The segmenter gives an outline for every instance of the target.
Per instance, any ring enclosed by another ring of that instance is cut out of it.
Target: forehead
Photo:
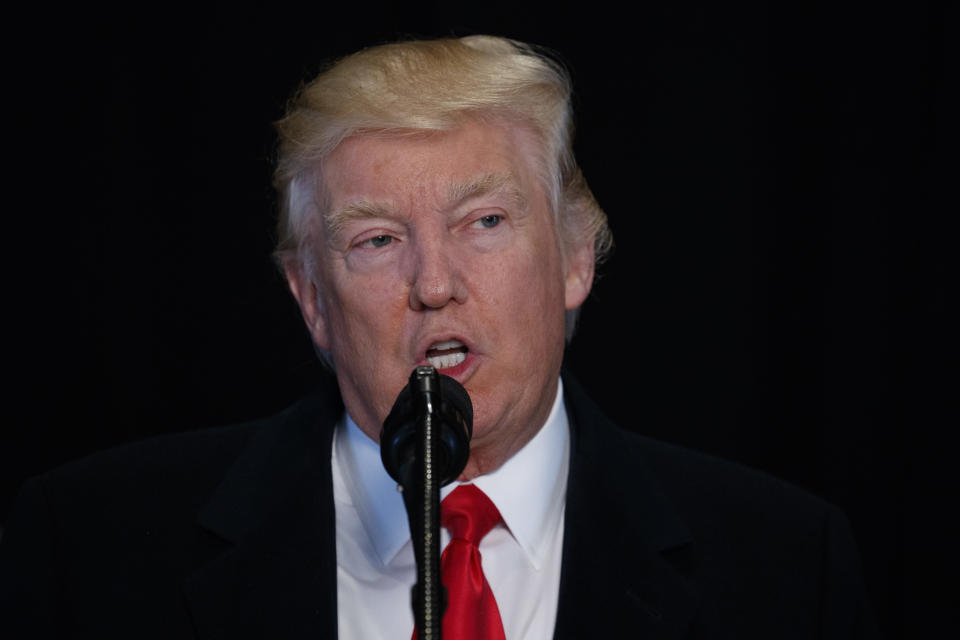
[[[354,135],[342,142],[324,163],[323,171],[326,195],[332,212],[357,200],[371,200],[391,202],[400,207],[409,200],[421,205],[425,202],[440,204],[466,195],[480,187],[490,191],[501,188],[516,191],[524,198],[530,198],[539,187],[535,170],[532,137],[524,128],[510,124],[467,121],[463,126],[450,131],[391,133],[387,135],[368,133]]]

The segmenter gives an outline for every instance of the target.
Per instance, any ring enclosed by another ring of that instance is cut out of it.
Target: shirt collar
[[[498,508],[510,533],[521,547],[535,569],[539,570],[546,561],[543,541],[555,531],[562,518],[569,463],[569,436],[568,421],[563,399],[562,382],[558,379],[557,390],[552,408],[547,420],[534,437],[498,469],[472,480]],[[403,501],[396,484],[386,471],[381,462],[379,445],[363,433],[348,414],[335,439],[335,454],[343,472],[351,499],[376,554],[383,565],[388,565],[410,539],[409,524]],[[446,497],[459,483],[454,483],[441,489],[441,498]]]

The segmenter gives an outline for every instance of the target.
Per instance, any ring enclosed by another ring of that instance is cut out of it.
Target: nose
[[[415,310],[439,309],[451,302],[462,303],[466,301],[467,289],[462,276],[463,263],[449,239],[441,234],[418,237],[412,252],[410,299],[410,307]]]

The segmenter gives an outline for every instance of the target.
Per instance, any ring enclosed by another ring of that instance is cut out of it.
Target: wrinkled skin
[[[386,415],[415,366],[427,364],[427,349],[441,341],[455,340],[468,348],[462,363],[439,371],[456,379],[468,390],[476,411],[470,460],[461,478],[465,480],[496,469],[531,438],[547,418],[555,396],[564,345],[564,311],[578,307],[589,293],[593,277],[593,238],[562,251],[551,210],[533,161],[531,136],[519,126],[468,121],[457,130],[386,137],[360,134],[347,139],[324,161],[323,171],[330,214],[313,239],[317,265],[312,275],[290,266],[287,278],[315,343],[331,352],[345,406],[360,428],[376,442]]]

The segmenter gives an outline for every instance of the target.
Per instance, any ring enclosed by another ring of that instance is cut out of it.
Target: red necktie
[[[502,518],[496,507],[484,493],[472,484],[459,486],[441,502],[441,524],[451,533],[451,539],[441,556],[442,580],[448,591],[448,602],[442,625],[444,640],[506,640],[498,607],[491,589],[483,573],[478,545],[482,539]],[[412,640],[418,638],[415,628]]]

